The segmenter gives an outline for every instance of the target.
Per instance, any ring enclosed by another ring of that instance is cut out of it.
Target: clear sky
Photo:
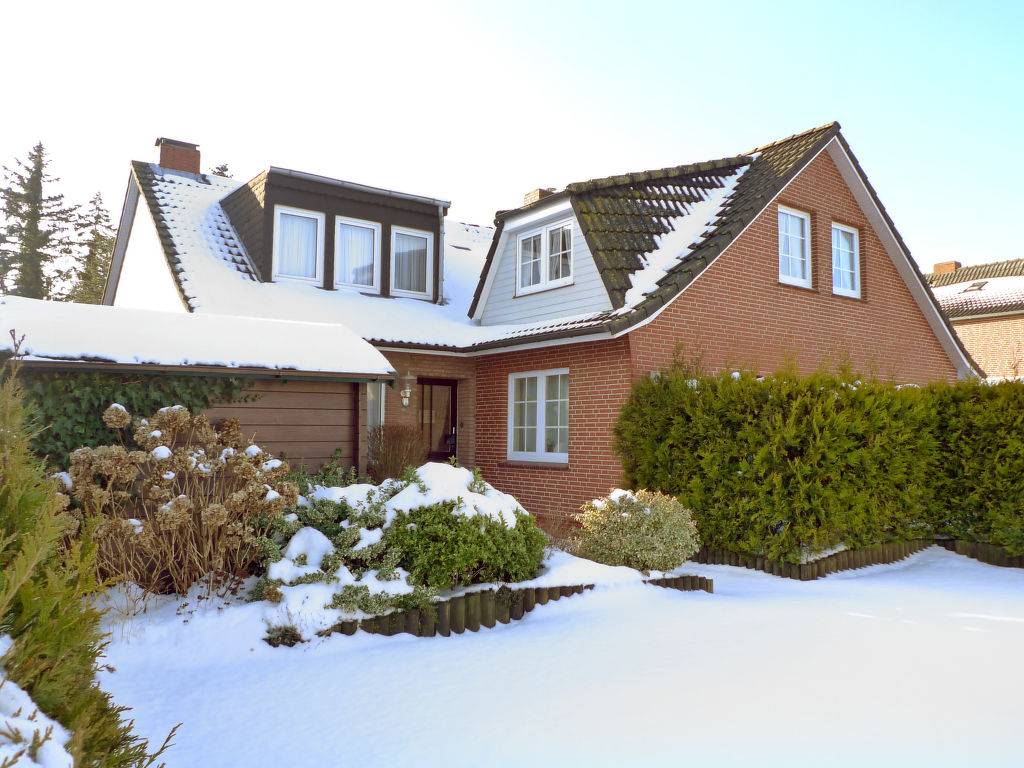
[[[836,119],[920,266],[951,259],[974,263],[1024,257],[1022,242],[1011,225],[1024,214],[1024,164],[1019,141],[1024,120],[1024,0],[1001,2],[649,2],[424,2],[406,3],[216,2],[47,3],[10,0],[0,10],[4,62],[0,83],[0,164],[9,165],[41,139],[69,202],[84,202],[98,190],[117,220],[132,159],[156,160],[155,137],[162,136],[199,143],[204,170],[226,161],[237,179],[247,179],[272,164],[453,201],[449,219],[490,224],[495,210],[518,206],[527,191],[596,177],[733,155]]]

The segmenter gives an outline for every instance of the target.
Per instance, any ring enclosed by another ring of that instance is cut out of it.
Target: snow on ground
[[[166,757],[168,767],[282,765],[621,766],[704,760],[719,765],[1007,765],[1020,758],[1020,692],[1024,687],[1024,571],[988,566],[934,547],[898,563],[838,574],[813,582],[796,582],[738,568],[687,564],[679,570],[714,578],[715,595],[643,586],[636,577],[559,554],[549,562],[553,570],[574,569],[601,583],[596,590],[538,607],[522,621],[449,638],[335,636],[294,647],[271,648],[261,641],[259,606],[212,602],[198,610],[194,600],[175,617],[175,604],[156,605],[127,631],[115,631],[101,685],[129,708],[140,733],[159,744],[176,722],[184,723]]]
[[[27,692],[7,678],[5,671],[0,667],[0,763],[4,766],[38,766],[42,768],[71,768],[73,764],[72,755],[64,748],[70,737],[67,731],[58,723],[39,711]],[[9,636],[3,634],[0,638],[0,655],[6,654],[14,643]]]

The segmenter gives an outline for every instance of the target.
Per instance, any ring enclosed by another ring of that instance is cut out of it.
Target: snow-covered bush
[[[271,531],[278,541],[266,550],[266,570],[252,596],[279,605],[281,626],[300,620],[321,630],[346,616],[371,615],[428,606],[438,589],[480,581],[517,581],[534,575],[543,556],[545,537],[529,515],[522,511],[515,499],[489,486],[478,473],[446,464],[428,463],[398,479],[387,480],[379,485],[357,484],[341,487],[314,487],[309,499],[286,516],[273,520]]]
[[[575,548],[581,556],[610,565],[624,565],[646,572],[652,570],[669,571],[680,565],[697,551],[699,542],[696,526],[689,510],[685,509],[675,498],[658,492],[616,490],[607,497],[587,502],[575,517],[580,525]]]
[[[209,572],[233,577],[246,574],[265,548],[271,521],[299,498],[295,484],[282,481],[289,467],[244,438],[236,420],[227,419],[215,430],[203,415],[193,416],[182,406],[172,406],[134,424],[134,438],[145,450],[127,451],[122,444],[78,449],[72,454],[66,483],[91,520],[99,550],[99,566],[103,576],[133,582],[152,592],[184,594],[195,581]],[[111,428],[122,429],[130,425],[130,416],[119,404],[108,407],[103,419]]]

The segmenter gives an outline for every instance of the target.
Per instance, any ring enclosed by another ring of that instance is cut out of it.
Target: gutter
[[[271,166],[268,172],[279,174],[287,177],[324,184],[354,191],[373,194],[391,198],[420,203],[437,207],[450,208],[452,202],[394,191],[299,171]]]

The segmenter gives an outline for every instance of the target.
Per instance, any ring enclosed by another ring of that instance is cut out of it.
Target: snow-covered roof
[[[45,301],[9,296],[0,298],[0,325],[5,335],[0,341],[0,349],[12,352],[14,343],[7,331],[12,328],[17,338],[25,337],[20,350],[27,362],[56,361],[71,363],[104,363],[128,366],[220,367],[234,369],[345,375],[370,379],[394,377],[395,370],[381,353],[349,329],[337,324],[275,320],[260,318],[194,313],[173,313],[93,305]]]
[[[1017,312],[1024,312],[1024,260],[1007,261],[959,268],[952,272],[928,274],[927,278],[938,303],[950,318],[960,318]]]

